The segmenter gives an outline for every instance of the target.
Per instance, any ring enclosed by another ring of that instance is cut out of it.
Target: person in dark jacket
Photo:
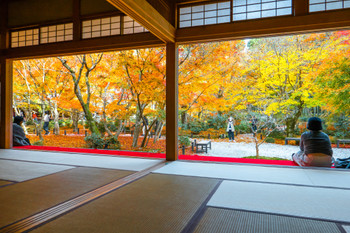
[[[330,140],[327,134],[321,132],[322,128],[322,123],[321,118],[313,117],[308,120],[307,127],[309,131],[302,134],[300,142],[300,151],[292,155],[293,161],[302,166],[310,166],[327,167],[331,167],[333,159],[332,157],[333,153]]]
[[[25,119],[21,116],[16,116],[14,117],[13,128],[13,146],[24,146],[31,145],[29,139],[27,138],[26,137],[25,133],[21,125],[24,120]]]

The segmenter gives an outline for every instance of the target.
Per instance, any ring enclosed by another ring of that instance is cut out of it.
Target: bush
[[[334,135],[339,138],[345,138],[350,136],[349,130],[350,124],[350,117],[343,115],[336,117],[336,122],[334,123],[335,131],[336,131]]]
[[[216,116],[208,120],[208,127],[211,128],[218,130],[224,128],[226,128],[227,124],[226,126],[227,117],[225,116],[220,115]]]
[[[44,146],[42,145],[44,144],[42,140],[38,140],[40,141],[36,141],[31,144],[33,145],[40,146]]]
[[[285,135],[286,136],[284,131],[280,130],[277,130],[277,129],[273,131],[269,136],[269,138],[276,139],[285,139]]]
[[[226,133],[226,128],[223,128],[218,130],[210,128],[209,129],[205,131],[201,131],[199,134],[200,137],[207,138],[209,134],[210,136],[210,138],[221,138],[219,137],[223,134],[226,134],[227,132]]]
[[[102,135],[100,135],[93,133],[93,134],[86,136],[84,139],[86,142],[89,148],[99,149],[103,149],[105,145],[105,142],[101,136]]]
[[[33,121],[31,120],[27,120],[25,123],[26,126],[35,125]]]
[[[251,125],[248,121],[244,121],[242,120],[239,125],[235,125],[235,130],[242,134],[243,133],[252,133],[251,126]]]
[[[120,143],[116,137],[112,136],[113,137],[106,137],[105,140],[105,145],[108,145],[108,148],[111,149],[119,149],[121,148],[121,144]]]
[[[66,127],[64,126],[71,127],[72,125],[72,121],[69,119],[63,120],[61,119],[57,122],[59,122],[59,126],[62,127]]]
[[[189,130],[195,134],[197,134],[201,132],[202,131],[208,130],[206,129],[208,128],[204,122],[200,121],[196,121],[198,120],[189,122],[188,127]]]
[[[179,143],[182,147],[183,146],[187,147],[191,145],[191,141],[190,141],[189,137],[185,136],[179,136]]]
[[[272,138],[268,137],[265,141],[267,143],[275,143],[275,140]]]
[[[104,128],[104,123],[101,121],[97,123],[97,126],[101,134],[104,135],[106,131],[105,126]],[[107,122],[107,127],[110,131],[115,132],[117,131],[117,128],[113,122]]]

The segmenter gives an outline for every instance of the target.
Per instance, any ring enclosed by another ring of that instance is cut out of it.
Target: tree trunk
[[[150,126],[147,128],[146,126],[146,131],[142,142],[141,145],[142,149],[143,148],[148,144],[145,143],[149,140],[146,139],[150,136],[149,133],[152,129],[156,122],[156,120],[154,120]]]
[[[77,109],[73,109],[72,112],[72,120],[73,132],[77,132],[78,130],[79,115],[79,111]]]
[[[185,110],[183,113],[182,111],[181,117],[181,121],[183,129],[186,130],[188,128],[187,121],[187,113]]]
[[[142,123],[141,118],[139,114],[137,114],[134,130],[133,136],[133,140],[132,147],[137,147],[138,142],[138,138],[140,134],[142,125],[141,123],[141,121]]]
[[[115,135],[116,138],[118,138],[121,132],[125,129],[125,125],[123,124],[126,124],[127,120],[119,120],[119,123],[117,131]]]
[[[154,142],[155,144],[158,140],[161,134],[164,123],[162,121],[158,120],[158,125],[156,125],[155,133],[154,138]]]
[[[302,111],[302,107],[300,105],[296,113],[291,116],[287,117],[286,120],[286,131],[287,137],[288,137],[292,136],[295,132],[296,125],[298,120],[301,115]]]
[[[256,159],[259,159],[259,142],[257,138],[257,134],[255,134],[254,138],[256,153]]]
[[[54,133],[55,135],[59,135],[59,113],[57,109],[57,102],[55,101],[52,109],[54,120]]]
[[[92,133],[95,134],[99,135],[100,133],[95,121],[94,120],[92,116],[92,114],[87,104],[80,103],[82,104],[85,115],[86,120],[89,128]]]

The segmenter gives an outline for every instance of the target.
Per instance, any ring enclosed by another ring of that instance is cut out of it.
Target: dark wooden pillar
[[[307,15],[309,12],[309,0],[293,0],[293,6],[294,12],[294,16],[300,16]]]
[[[5,149],[12,148],[12,113],[13,115],[12,106],[12,72],[13,66],[11,60],[7,60],[1,56],[0,59],[0,99],[1,97],[0,106],[0,148]]]
[[[0,148],[4,149],[8,149],[12,147],[12,68],[13,68],[11,60],[7,60],[5,56],[1,56],[2,51],[9,48],[9,33],[7,27],[7,1],[3,0],[4,1],[0,1]]]
[[[81,40],[81,13],[80,9],[81,1],[79,0],[73,0],[73,39],[74,41],[78,41]]]
[[[166,160],[171,161],[177,160],[178,156],[178,46],[174,43],[167,43],[166,48]]]

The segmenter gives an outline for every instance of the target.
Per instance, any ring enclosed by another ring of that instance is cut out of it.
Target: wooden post
[[[78,41],[81,40],[81,25],[80,8],[81,10],[80,5],[81,4],[80,0],[73,0],[73,39],[74,41]]]
[[[309,12],[309,0],[293,0],[293,8],[294,16],[300,16],[307,15]]]
[[[12,60],[8,60],[3,57],[0,57],[0,92],[1,96],[0,108],[1,106],[0,113],[0,148],[4,149],[8,149],[12,148],[12,121],[13,117],[12,100],[12,76],[13,64]]]
[[[0,148],[6,149],[12,148],[12,120],[13,116],[12,101],[12,78],[13,62],[5,57],[0,55],[0,144]],[[9,33],[7,27],[7,21],[8,13],[7,0],[2,0],[4,1],[0,1],[0,53],[1,55],[1,51],[9,48]]]
[[[166,46],[166,160],[173,161],[178,159],[178,48],[177,44],[173,43],[167,43]]]

